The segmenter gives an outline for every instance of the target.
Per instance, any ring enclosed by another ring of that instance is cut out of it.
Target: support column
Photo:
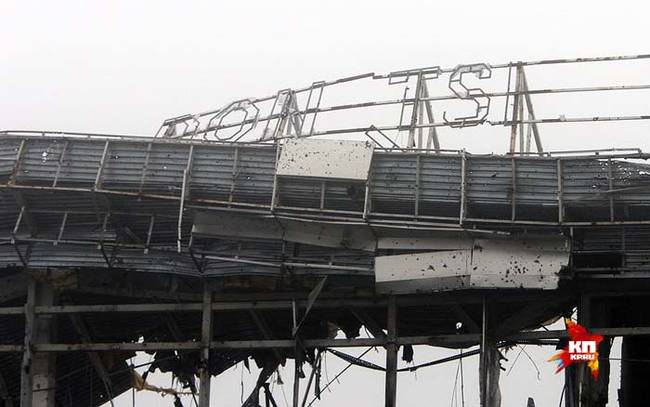
[[[36,283],[30,276],[27,283],[27,298],[25,306],[25,330],[23,359],[21,366],[21,392],[20,407],[32,407],[32,380],[33,376],[32,363],[32,348],[35,324],[35,316],[34,312],[36,297]]]
[[[583,392],[583,399],[584,407],[606,407],[608,404],[608,393],[610,374],[610,364],[609,360],[613,339],[610,337],[605,337],[601,343],[598,350],[599,354],[599,378],[596,383],[592,378],[590,372],[585,365],[585,375],[588,381],[589,379],[589,384]]]
[[[3,376],[2,377],[2,372],[0,372],[0,400],[4,401],[4,406],[7,407],[14,407],[14,404]]]
[[[320,372],[320,367],[322,350],[318,349],[315,359],[313,362],[312,368],[307,384],[302,402],[300,406],[305,407],[306,405],[309,394],[314,377]]]
[[[630,336],[623,337],[622,348],[621,379],[621,387],[619,390],[619,403],[620,407],[634,407],[647,405],[648,397],[648,384],[650,381],[650,371],[647,364],[643,362],[650,359],[650,337],[644,336]]]
[[[54,339],[54,334],[56,330],[54,315],[42,315],[36,316],[34,310],[36,305],[53,306],[55,297],[54,290],[45,282],[36,281],[33,277],[28,277],[28,284],[27,301],[25,307],[25,348],[21,370],[21,407],[55,407],[56,354],[52,352],[42,353],[33,353],[33,344],[44,343],[51,343]]]
[[[199,400],[199,407],[209,407],[210,403],[210,387],[211,377],[209,369],[210,363],[210,343],[212,339],[212,311],[211,307],[212,303],[212,292],[207,282],[205,282],[204,285],[203,299],[202,316],[202,338],[201,361],[200,377]]]
[[[487,379],[488,375],[487,368],[487,301],[485,297],[483,297],[482,306],[482,316],[481,339],[480,349],[479,372],[479,387],[480,407],[487,407]]]
[[[578,379],[579,399],[575,402],[581,407],[605,407],[608,402],[608,392],[610,369],[610,364],[609,359],[613,338],[606,336],[599,346],[598,350],[599,354],[599,378],[597,382],[592,378],[591,373],[586,363],[582,363],[574,370],[578,372],[577,379]],[[602,303],[597,298],[587,294],[582,294],[578,315],[579,323],[587,328],[609,326],[610,322],[607,317],[607,313]]]
[[[391,295],[388,300],[387,316],[388,342],[386,346],[386,350],[387,354],[386,359],[385,403],[385,407],[396,407],[397,370],[398,346],[396,342],[397,334],[397,312],[396,299],[394,295]]]
[[[487,383],[486,387],[487,397],[487,407],[501,407],[501,396],[499,384],[500,372],[501,371],[500,362],[501,355],[496,345],[496,342],[492,340],[488,340],[487,345],[487,356],[486,360],[487,376]]]
[[[293,398],[292,407],[300,407],[300,380],[302,373],[301,366],[302,362],[301,351],[296,338],[296,345],[294,349],[294,371],[293,394]]]
[[[516,154],[517,136],[517,132],[520,120],[522,120],[521,113],[522,115],[522,110],[520,106],[524,107],[521,103],[522,81],[522,67],[519,63],[516,66],[516,73],[515,92],[514,99],[513,114],[511,124],[511,135],[510,140],[509,153],[513,155]]]
[[[500,369],[500,361],[501,355],[497,347],[497,342],[489,330],[489,312],[487,299],[484,296],[482,306],[482,315],[481,338],[479,370],[480,402],[480,407],[500,407],[501,403],[501,397],[499,385]]]

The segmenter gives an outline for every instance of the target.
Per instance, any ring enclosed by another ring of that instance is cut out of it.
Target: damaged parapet
[[[548,238],[528,238],[520,240],[503,240],[469,239],[449,242],[447,249],[397,255],[379,256],[375,258],[375,274],[377,291],[384,293],[411,293],[452,290],[466,288],[510,288],[553,289],[557,288],[559,271],[568,265],[569,257],[568,241],[562,238]]]
[[[375,145],[369,142],[357,141],[326,140],[310,139],[292,139],[286,141],[282,148],[278,162],[276,174],[280,176],[352,180],[367,181]]]

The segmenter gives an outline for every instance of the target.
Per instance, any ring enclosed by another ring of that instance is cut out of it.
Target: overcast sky
[[[640,1],[414,1],[180,1],[2,1],[0,12],[0,129],[51,129],[152,135],[165,118],[219,107],[233,99],[274,93],[276,89],[305,86],[313,82],[372,71],[382,73],[411,67],[439,65],[445,67],[474,62],[502,63],[510,61],[649,53],[648,5]],[[542,135],[548,149],[638,146],[649,151],[648,122],[543,126]],[[520,357],[511,374],[502,378],[504,406],[524,406],[528,396],[534,396],[538,406],[557,405],[563,383],[546,360],[554,350],[527,348],[540,371],[539,377],[529,358]],[[621,65],[603,64],[578,69],[530,71],[530,87],[646,84],[650,65],[632,62]],[[635,91],[624,96],[581,95],[564,99],[538,97],[538,116],[559,116],[649,114],[648,92]],[[399,405],[446,405],[450,404],[457,363],[413,373],[402,373],[399,384]],[[342,378],[318,406],[378,406],[383,398],[383,376],[356,368]],[[441,132],[443,147],[463,148],[478,152],[505,152],[507,131],[482,137],[473,131]],[[240,368],[215,380],[213,387],[214,406],[234,406],[240,397]],[[476,359],[465,363],[467,406],[476,405]],[[171,399],[139,393],[138,406],[171,405]],[[417,349],[415,362],[424,362],[450,351]],[[331,378],[342,365],[330,358],[328,367]],[[290,401],[290,367],[285,372],[285,392]],[[131,406],[129,395],[119,398],[117,406]],[[518,351],[514,351],[505,367],[509,369]],[[379,362],[384,358],[380,352],[372,357]]]

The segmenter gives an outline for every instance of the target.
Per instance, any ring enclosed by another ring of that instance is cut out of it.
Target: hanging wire
[[[289,407],[289,405],[287,397],[285,391],[283,383],[282,385],[279,385],[280,388],[283,396],[285,407]],[[279,376],[279,372],[278,370],[278,374]]]
[[[457,366],[454,384],[452,391],[452,395],[451,400],[450,407],[458,406],[458,387],[460,368],[460,359],[459,362]],[[455,400],[455,405],[454,403]]]
[[[535,369],[537,373],[537,380],[540,381],[541,379],[541,373],[536,363],[533,359],[524,348],[525,348],[525,346],[517,345],[521,347],[522,351],[527,357],[528,358]]]
[[[243,404],[244,402],[244,392],[243,375],[243,371],[244,369],[243,362],[240,371],[240,403]]]
[[[328,382],[329,382],[330,379],[329,378],[327,364],[327,353],[323,353],[323,359],[325,370],[325,377]],[[328,391],[329,392],[330,392],[329,388]]]
[[[463,351],[461,348],[459,351],[460,358],[459,360],[460,372],[460,376],[461,382],[460,380],[461,388],[461,407],[465,407],[464,383],[463,359],[464,359],[463,355]]]
[[[325,387],[320,390],[316,396],[312,399],[308,405],[308,407],[312,407],[311,406],[325,390],[329,388],[329,386],[336,380],[338,383],[338,378],[348,370],[353,364],[354,363],[348,363],[348,365],[344,368],[331,380],[325,385]],[[375,347],[371,347],[367,349],[357,358],[360,358],[366,355],[369,351],[373,349]]]
[[[132,407],[134,407],[136,406],[136,402],[135,387],[132,382]],[[130,364],[131,370],[135,371],[135,367],[133,363],[133,358],[130,358]],[[132,380],[134,380],[133,375],[131,379]]]
[[[451,402],[451,406],[454,407],[454,400],[455,402],[455,406],[458,407],[459,400],[458,395],[460,393],[461,406],[463,407],[465,406],[464,393],[464,382],[463,359],[463,352],[461,348],[459,351],[459,362],[457,366],[456,375],[453,390]],[[460,389],[458,388],[459,380],[460,378]]]
[[[509,375],[513,369],[517,362],[521,354],[523,353],[525,345],[524,346],[520,346],[520,350],[513,361],[506,374],[506,376],[510,376]]]
[[[618,361],[631,362],[650,363],[650,359],[645,359],[625,358],[598,358],[601,360]]]

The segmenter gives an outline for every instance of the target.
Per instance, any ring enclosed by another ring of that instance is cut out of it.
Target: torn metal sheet
[[[234,214],[211,212],[206,212],[196,211],[194,218],[194,222],[192,234],[198,237],[212,237],[216,236],[242,238],[277,239],[281,239],[283,235],[282,228],[275,218],[256,217]]]
[[[462,249],[466,250],[472,248],[473,240],[469,237],[455,237],[457,238],[437,237],[380,237],[377,244],[379,249],[408,250],[458,250]]]
[[[325,247],[357,249],[368,251],[374,251],[376,247],[376,240],[369,227],[364,225],[349,225],[313,222],[305,222],[267,217],[253,217],[249,216],[214,212],[196,212],[192,233],[196,236],[209,237],[265,239],[282,240]]]
[[[374,149],[374,144],[368,142],[332,140],[300,139],[287,140],[282,149],[277,167],[277,175],[284,176],[326,178],[367,181]]]
[[[26,296],[27,294],[27,282],[24,274],[12,274],[7,276],[0,278],[0,303],[8,302],[9,301]]]
[[[377,291],[384,293],[407,293],[439,291],[467,288],[516,288],[553,289],[557,288],[558,274],[563,267],[567,266],[569,258],[568,243],[562,238],[543,239],[499,240],[476,239],[470,249],[449,250],[375,257],[375,278]]]

